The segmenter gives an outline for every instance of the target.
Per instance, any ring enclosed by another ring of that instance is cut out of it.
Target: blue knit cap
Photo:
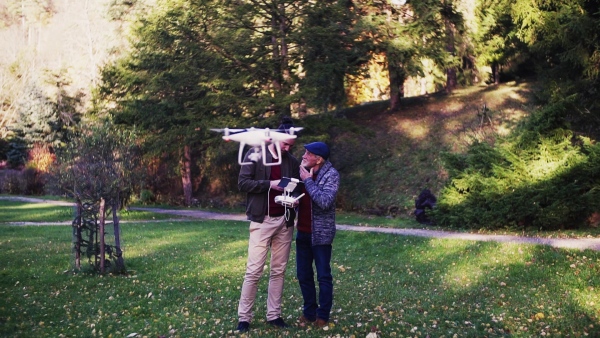
[[[329,148],[325,143],[321,142],[315,142],[304,145],[304,148],[310,152],[321,157],[326,160],[327,160],[330,154],[330,152]]]

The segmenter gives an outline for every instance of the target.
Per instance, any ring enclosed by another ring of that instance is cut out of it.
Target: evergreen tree
[[[481,63],[490,66],[492,71],[490,80],[494,83],[498,84],[500,80],[500,74],[501,68],[519,55],[519,53],[526,53],[526,46],[517,38],[517,28],[513,21],[511,6],[514,1],[510,0],[481,0],[477,8],[476,13],[478,28],[474,35],[476,50],[478,54],[478,58]]]
[[[359,41],[359,32],[354,26],[358,17],[357,8],[349,1],[319,1],[307,10],[306,18],[298,34],[300,52],[302,56],[302,68],[305,72],[305,76],[300,79],[300,85],[301,97],[305,99],[310,106],[321,107],[320,111],[327,111],[329,107],[339,107],[346,102],[345,82],[348,75],[358,74],[361,65],[367,61],[367,43]]]
[[[225,125],[229,119],[242,111],[243,107],[237,97],[252,96],[243,86],[245,82],[236,77],[234,60],[226,60],[216,53],[215,46],[207,43],[206,31],[213,26],[211,20],[219,17],[216,2],[213,7],[210,1],[202,2],[203,6],[191,8],[186,2],[171,1],[165,10],[151,13],[141,20],[134,34],[132,49],[129,55],[103,70],[103,83],[99,92],[104,102],[114,102],[117,106],[106,110],[113,116],[115,123],[137,127],[145,142],[147,154],[151,156],[172,158],[172,167],[179,168],[186,204],[190,205],[192,196],[191,175],[192,149],[206,149],[205,141],[213,139],[208,128],[218,125]]]
[[[11,140],[10,145],[10,149],[7,155],[9,163],[15,167],[25,164],[27,157],[27,149],[31,146],[36,143],[55,148],[63,144],[67,139],[68,134],[67,123],[63,119],[63,115],[59,114],[56,104],[52,102],[45,96],[41,92],[37,86],[30,86],[27,92],[18,104],[18,116],[15,122],[10,128],[14,136]]]
[[[454,69],[459,58],[455,55],[454,48],[455,41],[458,37],[455,32],[462,34],[462,16],[455,11],[452,2],[441,2],[434,0],[408,2],[401,4],[395,5],[385,0],[380,1],[361,1],[360,6],[363,13],[360,24],[365,39],[369,39],[372,43],[372,51],[376,54],[384,54],[386,58],[390,83],[390,109],[395,111],[400,105],[400,101],[404,94],[404,82],[411,76],[423,75],[422,59],[428,58],[432,60],[443,69]]]
[[[536,2],[517,0],[512,8],[513,17],[519,28],[518,37],[527,44],[534,58],[538,74],[544,79],[543,83],[552,102],[560,102],[566,99],[573,103],[573,108],[565,110],[564,119],[570,122],[570,127],[579,133],[586,134],[596,138],[600,137],[600,100],[597,94],[600,90],[600,43],[600,32],[598,28],[600,24],[600,3],[593,1],[576,0]]]

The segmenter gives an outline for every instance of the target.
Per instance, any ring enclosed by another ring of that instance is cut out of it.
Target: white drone
[[[212,131],[221,132],[224,134],[222,138],[226,141],[235,141],[240,143],[238,158],[239,165],[249,165],[258,161],[262,157],[264,166],[273,166],[281,164],[281,148],[279,142],[298,137],[294,133],[303,129],[302,127],[294,127],[284,130],[264,128],[252,128],[238,129],[225,128],[223,129],[211,129]],[[277,152],[278,162],[266,163],[266,148],[269,143],[274,143]],[[248,156],[250,162],[243,162],[244,150],[246,145],[252,146],[253,152]]]

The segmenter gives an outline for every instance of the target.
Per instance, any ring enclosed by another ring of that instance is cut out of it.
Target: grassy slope
[[[342,178],[341,202],[343,209],[382,215],[391,214],[402,217],[412,217],[415,199],[422,189],[429,187],[436,195],[448,178],[440,160],[440,154],[445,151],[463,151],[472,138],[492,140],[497,135],[505,135],[525,116],[535,108],[534,82],[517,83],[513,82],[496,86],[476,86],[457,90],[451,94],[437,94],[403,99],[403,105],[398,111],[390,112],[381,109],[381,104],[354,108],[345,113],[346,117],[376,136],[353,141],[338,136],[334,150],[338,151],[337,156],[332,155],[332,162],[340,167]],[[491,111],[492,126],[481,127],[481,118],[477,114],[485,104]]]

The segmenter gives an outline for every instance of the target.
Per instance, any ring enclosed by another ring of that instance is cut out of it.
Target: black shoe
[[[281,317],[277,318],[278,319],[268,321],[269,324],[275,327],[282,328],[289,328],[290,326],[284,322],[282,318]]]
[[[248,332],[249,330],[250,323],[249,322],[241,321],[238,324],[237,328],[236,330],[240,332]]]

